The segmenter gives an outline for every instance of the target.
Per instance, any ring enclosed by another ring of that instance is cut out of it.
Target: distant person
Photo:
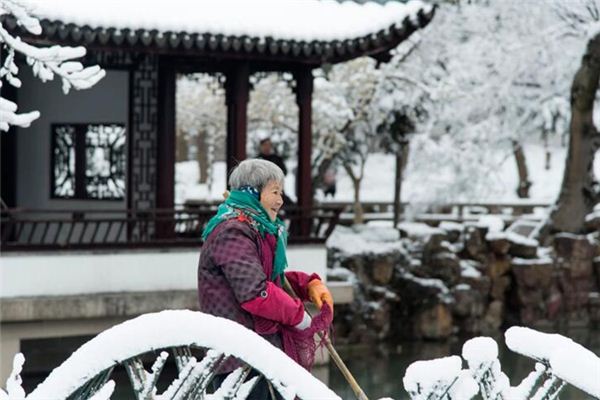
[[[336,172],[334,168],[328,168],[325,173],[323,177],[323,187],[324,195],[326,198],[329,194],[333,198],[336,192]]]
[[[275,153],[272,142],[269,138],[265,138],[260,141],[259,149],[259,153],[257,158],[266,160],[271,162],[277,165],[283,172],[284,176],[287,175],[287,169],[284,162],[282,157]],[[284,209],[287,209],[287,206],[293,205],[296,203],[283,192]]]
[[[287,169],[283,160],[279,155],[275,153],[272,142],[269,138],[265,138],[260,141],[258,158],[273,162],[283,171],[284,175],[287,175]]]

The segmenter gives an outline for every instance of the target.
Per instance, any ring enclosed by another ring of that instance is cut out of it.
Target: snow
[[[488,232],[499,232],[503,231],[505,226],[504,222],[500,217],[493,215],[482,215],[475,224],[479,227],[484,227],[488,229]]]
[[[410,238],[425,238],[430,236],[434,234],[445,234],[444,230],[438,228],[434,228],[424,223],[410,222],[402,222],[398,224],[398,229],[399,229],[407,233]]]
[[[8,399],[25,399],[25,392],[22,387],[22,379],[20,375],[22,371],[25,360],[23,353],[17,353],[14,357],[13,362],[13,366],[12,371],[6,382],[7,393],[3,392],[0,388],[0,397],[6,394]]]
[[[553,261],[551,258],[547,257],[543,258],[527,259],[517,257],[513,257],[510,262],[514,265],[523,266],[537,265],[535,266],[545,266],[552,267],[553,265]]]
[[[364,229],[358,232],[352,228],[341,226],[337,226],[327,241],[327,247],[336,249],[347,255],[368,254],[382,254],[400,251],[403,251],[404,248],[400,240],[390,241],[378,241],[378,237],[387,236],[385,231],[381,234],[377,234],[378,229]]]
[[[418,392],[421,388],[423,383],[430,382],[434,384],[438,381],[442,381],[451,382],[458,374],[462,368],[462,360],[457,356],[450,356],[433,360],[421,361],[417,361],[413,363],[407,368],[403,380],[405,389],[410,392]]]
[[[462,351],[463,358],[469,362],[469,364],[480,364],[492,361],[498,357],[498,347],[496,342],[492,339],[488,337],[479,337],[471,339],[464,344]]]
[[[196,3],[185,0],[171,0],[167,2],[156,0],[86,0],[22,0],[26,4],[34,7],[32,14],[37,17],[85,26],[136,30],[141,29],[163,32],[185,32],[189,34],[216,34],[311,41],[316,40],[340,40],[364,36],[389,27],[393,24],[400,24],[406,16],[415,21],[418,10],[430,10],[431,6],[417,0],[406,3],[390,2],[383,5],[371,2],[363,5],[348,1],[342,3],[331,0],[255,0],[251,2],[244,0],[204,0]]]
[[[471,286],[467,284],[462,283],[455,286],[454,289],[458,291],[466,291],[471,290]]]
[[[596,355],[571,339],[558,334],[551,334],[543,333],[524,327],[511,327],[505,332],[506,344],[511,350],[526,356],[542,361],[547,361],[555,375],[593,396],[600,398],[600,358]]]
[[[457,356],[451,356],[433,360],[423,361],[417,361],[413,363],[407,368],[403,381],[405,389],[410,393],[412,400],[424,400],[432,398],[443,398],[444,392],[446,387],[451,385],[448,398],[466,400],[470,399],[477,394],[478,388],[476,383],[467,370],[462,370],[462,360]]]
[[[535,239],[531,239],[513,232],[504,231],[506,232],[487,232],[485,239],[488,241],[500,240],[505,239],[509,241],[514,244],[518,244],[526,246],[531,246],[535,247],[539,246],[539,242]]]
[[[456,231],[461,232],[465,229],[463,224],[450,221],[443,221],[439,224],[439,228],[444,230],[447,232],[451,232]]]
[[[408,272],[402,273],[402,278],[412,281],[423,287],[431,287],[439,290],[438,297],[445,303],[451,303],[453,300],[449,290],[442,280],[433,278],[421,278],[414,275]]]
[[[280,382],[299,397],[305,399],[340,399],[337,395],[281,351],[253,332],[232,321],[197,312],[186,310],[177,310],[143,315],[125,322],[103,332],[82,346],[57,368],[29,395],[28,399],[66,398],[72,391],[97,374],[114,364],[150,350],[155,350],[168,347],[193,345],[213,349],[226,354],[234,355],[263,373],[266,377]]]
[[[475,268],[474,264],[475,262],[471,260],[460,260],[461,274],[461,276],[465,277],[476,278],[480,278],[482,275],[480,271]]]
[[[587,222],[591,222],[591,221],[596,219],[600,219],[600,209],[596,209],[596,207],[593,212],[586,215],[585,220]]]
[[[328,281],[345,281],[350,282],[354,284],[358,284],[358,280],[355,274],[350,270],[346,268],[340,267],[335,267],[331,268],[327,268],[327,273],[326,271]]]

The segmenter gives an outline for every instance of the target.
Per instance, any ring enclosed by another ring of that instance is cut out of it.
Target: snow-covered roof
[[[417,29],[424,27],[433,17],[434,7],[419,0],[412,0],[406,3],[391,1],[384,4],[369,2],[362,4],[351,1],[338,2],[334,0],[168,0],[23,0],[24,4],[31,7],[31,13],[42,21],[43,37],[79,44],[91,44],[179,48],[193,50],[257,53],[268,55],[288,55],[296,58],[317,57],[329,62],[338,58],[353,58],[355,53],[372,54],[394,47]],[[11,20],[6,18],[10,29]]]

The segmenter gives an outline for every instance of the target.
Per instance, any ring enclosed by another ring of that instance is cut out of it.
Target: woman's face
[[[275,221],[279,210],[283,204],[283,200],[282,196],[283,192],[283,189],[280,183],[275,181],[270,181],[262,190],[260,194],[260,202],[267,212],[271,220]]]

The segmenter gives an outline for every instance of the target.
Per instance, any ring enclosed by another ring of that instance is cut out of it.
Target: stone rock
[[[455,300],[454,304],[452,304],[452,311],[454,315],[460,318],[477,317],[481,316],[483,313],[485,308],[484,299],[479,292],[465,285],[458,285],[453,288],[451,292]]]
[[[593,283],[586,279],[569,279],[563,276],[558,280],[563,294],[565,311],[569,313],[576,312],[581,309],[587,307],[588,297],[593,288]]]
[[[466,229],[464,237],[464,252],[467,258],[477,259],[481,259],[482,254],[486,252],[486,245],[484,241],[480,231],[476,228],[471,226]]]
[[[523,259],[516,258],[512,260],[511,268],[515,277],[515,282],[518,287],[534,288],[548,288],[552,282],[555,271],[551,260],[547,259],[523,260]]]
[[[458,223],[446,221],[442,221],[438,227],[442,229],[448,234],[448,239],[451,243],[455,243],[459,240],[462,233],[464,229],[463,225]]]
[[[385,301],[372,301],[367,304],[366,318],[370,325],[378,335],[380,337],[385,337],[385,336],[389,330],[390,318],[389,311],[389,307]]]
[[[526,238],[520,235],[514,234],[509,234],[507,237],[510,243],[509,254],[515,257],[532,259],[537,257],[538,242],[534,240]]]
[[[588,309],[590,321],[595,325],[598,326],[600,325],[600,292],[591,292],[588,296]]]
[[[477,335],[481,332],[482,326],[482,319],[480,318],[469,317],[462,319],[456,319],[455,322],[461,335],[467,335],[471,336],[473,335]]]
[[[430,256],[427,264],[423,264],[422,268],[427,277],[437,278],[442,280],[449,285],[453,285],[458,282],[461,272],[460,261],[455,254],[448,252],[443,252]]]
[[[380,257],[375,259],[372,265],[371,271],[372,277],[373,282],[384,285],[388,284],[391,280],[393,275],[394,269],[394,261],[389,257]]]
[[[488,276],[474,277],[470,277],[460,276],[459,283],[467,284],[468,285],[475,290],[477,290],[483,298],[487,298],[488,294],[490,293],[491,285],[491,280]]]
[[[508,254],[510,249],[511,245],[510,241],[505,237],[498,237],[487,241],[490,248],[494,254],[502,256]]]
[[[546,298],[546,315],[549,320],[554,320],[558,319],[561,312],[563,308],[563,295],[554,284],[549,292],[549,294]]]
[[[562,273],[569,279],[593,279],[594,271],[593,262],[595,250],[595,244],[583,235],[559,234],[555,236],[554,243],[558,261]]]
[[[600,212],[598,211],[588,215],[586,218],[585,224],[585,228],[587,232],[595,232],[600,231]]]
[[[507,293],[511,285],[511,280],[509,276],[501,276],[492,281],[490,292],[491,298],[498,301],[504,301]]]
[[[371,298],[377,301],[383,301],[390,302],[394,303],[400,301],[399,295],[392,291],[386,286],[371,286],[368,288],[368,292]]]
[[[432,255],[438,252],[446,250],[447,245],[443,242],[447,242],[449,236],[442,230],[438,230],[430,235],[424,247],[423,252],[425,258],[427,254],[428,255]]]
[[[584,235],[577,235],[566,233],[559,233],[554,238],[554,246],[556,253],[559,258],[570,258],[591,259],[594,257],[595,249],[595,244]]]
[[[490,302],[488,307],[482,320],[481,328],[481,332],[483,335],[496,333],[502,325],[504,318],[504,302],[497,300]]]
[[[595,258],[594,257],[592,264],[596,280],[598,288],[600,288],[600,256]]]
[[[490,258],[487,264],[487,275],[493,280],[495,280],[506,274],[510,271],[511,267],[511,261],[509,257],[503,256],[505,257],[499,256],[490,257]]]
[[[596,232],[588,235],[588,238],[590,241],[594,246],[594,258],[599,257],[600,257],[600,231]]]
[[[453,319],[449,308],[446,304],[439,303],[430,308],[422,310],[417,314],[414,323],[414,336],[418,338],[431,339],[442,339],[447,338],[453,334]]]

